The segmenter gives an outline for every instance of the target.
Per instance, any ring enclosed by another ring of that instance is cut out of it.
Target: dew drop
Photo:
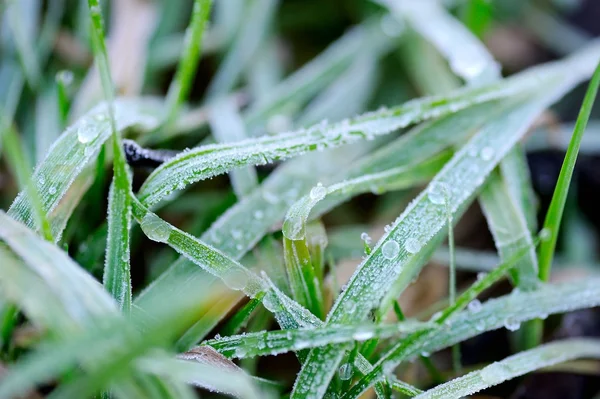
[[[52,187],[49,187],[48,191],[50,195],[52,195],[56,194],[57,190],[54,186],[50,186]]]
[[[243,358],[247,353],[247,350],[244,348],[240,346],[235,349],[235,357],[239,358]]]
[[[234,240],[238,240],[242,238],[242,233],[241,231],[236,229],[232,229],[231,231],[231,235]]]
[[[469,303],[468,306],[468,310],[473,313],[477,313],[478,312],[482,309],[482,305],[480,301],[477,299],[475,299]]]
[[[65,86],[67,86],[71,85],[74,79],[74,75],[72,71],[68,70],[62,70],[57,73],[55,77],[56,81],[61,83]]]
[[[349,380],[352,376],[352,368],[351,364],[347,363],[344,364],[339,367],[339,373],[340,379],[344,381]]]
[[[449,192],[447,185],[443,183],[432,183],[428,190],[428,200],[434,204],[441,205],[445,203]]]
[[[515,331],[519,329],[520,327],[520,322],[511,318],[508,318],[504,320],[504,327],[510,331]]]
[[[481,320],[480,320],[476,322],[475,327],[477,330],[477,331],[481,332],[485,330],[485,323]]]
[[[422,353],[421,351],[421,356],[426,357],[424,358],[428,358],[430,355],[430,353],[425,351],[424,351]]]
[[[510,377],[510,372],[507,367],[500,363],[496,362],[487,366],[481,370],[480,375],[483,381],[491,385],[495,385],[502,382]]]
[[[77,132],[78,141],[83,144],[86,144],[93,141],[99,134],[99,129],[95,128],[95,126],[91,124],[84,120],[79,128]]]
[[[42,176],[41,175],[38,179],[38,184],[40,185],[44,185],[45,183],[45,178]]]
[[[327,191],[325,187],[320,183],[318,183],[317,186],[313,187],[310,192],[310,196],[312,200],[317,201],[318,201],[322,200],[325,196]]]
[[[483,148],[480,153],[481,159],[485,161],[491,161],[493,157],[495,152],[493,148],[488,146],[487,146]]]
[[[384,232],[387,233],[388,233],[392,230],[392,226],[390,225],[386,225],[384,228]]]
[[[166,242],[170,235],[171,229],[169,225],[164,221],[154,214],[148,212],[143,218],[140,225],[141,228],[148,238],[154,241],[161,242]]]
[[[373,331],[369,329],[358,329],[352,336],[354,340],[359,341],[364,341],[373,338]]]
[[[421,243],[418,239],[414,238],[408,238],[405,243],[405,247],[406,251],[412,254],[414,254],[418,252],[421,248]]]
[[[102,113],[99,113],[94,115],[94,119],[97,121],[103,121],[107,119],[106,115]]]
[[[254,217],[256,220],[260,220],[263,219],[264,216],[264,212],[260,210],[256,210],[254,213]]]
[[[387,259],[393,259],[397,257],[399,253],[399,244],[395,241],[391,240],[383,244],[382,248],[382,252],[383,256]]]
[[[485,272],[481,272],[477,273],[477,281],[480,281],[484,279],[487,275],[487,273]]]
[[[551,230],[548,228],[544,228],[540,231],[539,235],[541,240],[544,241],[548,241],[551,237]]]
[[[273,313],[275,313],[281,310],[282,308],[280,303],[273,292],[271,292],[264,296],[264,297],[262,301],[264,307],[268,310]]]
[[[372,240],[368,233],[364,232],[362,232],[361,235],[361,240],[365,242],[367,245],[371,243],[372,241]]]
[[[224,281],[227,286],[233,290],[243,290],[246,286],[248,282],[248,277],[244,271],[239,269],[235,269],[228,272],[225,277]]]

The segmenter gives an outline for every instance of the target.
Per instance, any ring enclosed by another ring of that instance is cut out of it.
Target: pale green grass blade
[[[186,99],[192,86],[193,80],[202,51],[202,42],[206,24],[210,14],[212,0],[195,0],[190,23],[185,33],[184,44],[175,76],[169,87],[166,102],[167,111],[166,118],[167,124],[172,123],[177,116],[179,109]]]
[[[571,140],[568,148],[565,157],[552,199],[543,226],[549,237],[541,243],[538,253],[539,259],[539,276],[544,282],[549,279],[555,248],[563,212],[567,198],[569,187],[576,161],[582,137],[587,125],[600,83],[600,64],[598,64],[590,83],[577,119]]]
[[[350,323],[359,321],[367,315],[370,310],[383,304],[383,311],[392,300],[417,274],[426,256],[430,253],[446,222],[445,202],[436,194],[441,183],[448,188],[449,193],[446,205],[455,213],[467,204],[490,172],[514,145],[539,113],[573,86],[578,80],[554,82],[555,87],[552,92],[527,104],[518,106],[493,123],[488,124],[463,147],[434,179],[427,190],[422,193],[393,224],[390,231],[383,237],[366,260],[361,263],[344,291],[337,300],[328,316],[328,323]],[[313,350],[297,378],[292,398],[323,397],[327,384],[343,355],[344,350],[333,346]],[[321,382],[316,384],[313,378],[318,378]],[[425,227],[421,232],[415,226]],[[590,66],[584,63],[586,70]]]
[[[423,391],[402,381],[401,381],[394,377],[390,377],[391,382],[390,382],[392,389],[393,389],[409,397],[413,397],[423,392]]]
[[[562,313],[579,309],[597,306],[600,300],[600,292],[597,285],[598,279],[594,278],[573,282],[544,286],[535,291],[527,292],[514,292],[509,295],[489,300],[480,306],[473,306],[469,309],[453,315],[444,321],[443,325],[424,333],[416,333],[414,337],[410,337],[397,344],[381,357],[374,367],[373,371],[355,385],[345,398],[356,398],[371,385],[384,376],[386,370],[391,370],[396,365],[424,352],[432,353],[441,349],[448,347],[485,332],[505,327],[512,329],[519,328],[521,323],[538,318],[546,318],[549,314]]]
[[[381,1],[388,6],[397,16],[406,18],[412,27],[435,46],[444,56],[448,61],[451,69],[468,83],[475,84],[495,79],[499,75],[500,67],[482,43],[478,40],[457,20],[445,11],[443,7],[436,1],[406,2],[387,0]]]
[[[28,83],[32,89],[36,88],[40,82],[41,76],[40,66],[35,52],[34,39],[30,30],[29,34],[23,30],[28,27],[23,23],[24,19],[21,14],[25,12],[32,12],[32,10],[26,10],[24,6],[20,5],[18,1],[11,4],[9,4],[5,20],[12,31],[12,35],[17,48],[20,62]]]
[[[215,101],[209,113],[209,123],[212,130],[212,134],[217,141],[221,143],[229,143],[243,140],[247,138],[243,120],[237,110],[237,107],[233,100],[226,98]],[[234,170],[230,172],[230,178],[233,189],[237,197],[241,198],[249,194],[258,184],[258,180],[255,167],[248,166],[243,168]]]
[[[481,204],[501,259],[505,260],[510,258],[525,242],[529,247],[527,255],[521,259],[512,274],[515,284],[522,289],[529,290],[536,288],[539,281],[537,277],[537,259],[532,237],[529,233],[529,227],[521,210],[519,199],[514,197],[514,192],[508,187],[514,183],[508,176],[501,174],[499,170],[492,172],[485,188],[480,194]]]
[[[309,329],[290,329],[283,331],[266,331],[226,337],[205,341],[202,345],[208,345],[228,357],[244,358],[258,356],[275,355],[292,351],[299,351],[304,349],[317,347],[335,343],[342,343],[355,341],[360,342],[374,338],[381,338],[400,337],[418,330],[430,327],[432,323],[423,323],[415,321],[408,321],[394,324],[370,325],[369,324],[325,327],[317,327]]]
[[[151,206],[174,191],[182,189],[194,182],[226,172],[233,168],[253,164],[263,164],[301,154],[307,151],[330,148],[376,137],[424,120],[455,112],[476,104],[514,95],[543,87],[564,73],[564,68],[567,64],[580,62],[580,58],[586,59],[594,56],[597,48],[593,47],[572,59],[568,59],[562,63],[531,69],[507,80],[484,87],[459,90],[445,97],[432,97],[414,100],[397,107],[372,112],[334,124],[315,125],[309,129],[250,140],[227,145],[208,145],[184,153],[163,164],[150,175],[140,190],[139,199],[146,205]],[[574,81],[580,76],[573,76]]]
[[[265,394],[261,393],[249,376],[240,369],[228,368],[218,368],[213,365],[200,363],[188,360],[175,359],[165,356],[147,356],[136,360],[136,365],[140,370],[163,377],[188,383],[214,392],[228,394],[238,398],[249,399],[265,398]]]
[[[546,344],[530,350],[516,354],[498,362],[493,363],[480,370],[468,374],[443,384],[416,396],[418,399],[439,398],[450,399],[454,398],[458,399],[533,371],[560,363],[580,358],[600,358],[600,341],[594,339],[575,338]]]
[[[105,103],[96,107],[66,130],[52,146],[44,160],[36,166],[32,179],[41,195],[43,209],[49,214],[52,231],[55,240],[59,240],[64,224],[53,219],[52,213],[57,207],[77,177],[91,161],[95,159],[105,141],[111,136],[110,124],[106,116],[107,112]],[[132,126],[139,126],[144,130],[149,130],[158,126],[159,122],[158,116],[162,105],[160,101],[151,99],[143,100],[123,100],[115,101],[115,113],[117,129],[121,131]],[[29,197],[26,192],[20,192],[7,213],[12,217],[30,227],[35,226]]]
[[[380,57],[390,49],[394,38],[387,35],[382,31],[380,18],[365,23],[354,28],[338,39],[314,59],[285,79],[268,93],[250,106],[244,116],[252,136],[263,132],[256,128],[265,121],[281,113],[287,114],[292,110],[299,108],[309,99],[333,81],[351,65],[357,54],[361,54],[369,48],[375,56]]]
[[[65,333],[92,322],[92,317],[109,315],[115,312],[115,304],[103,289],[101,285],[70,259],[67,254],[53,244],[47,242],[26,227],[7,216],[4,212],[0,212],[0,237],[23,261],[27,267],[23,267],[19,262],[7,262],[7,266],[2,268],[0,278],[5,291],[11,300],[23,307],[26,314],[37,324],[48,327],[60,333]],[[54,303],[54,313],[47,312],[50,303]],[[33,286],[40,288],[34,296],[31,290]],[[7,249],[3,249],[4,255],[11,254]]]
[[[256,54],[268,31],[272,24],[272,20],[278,5],[278,0],[250,0],[245,3],[245,14],[242,20],[242,24],[238,29],[237,37],[226,56],[207,90],[207,98],[214,99],[229,92],[236,84],[243,70],[249,63]]]

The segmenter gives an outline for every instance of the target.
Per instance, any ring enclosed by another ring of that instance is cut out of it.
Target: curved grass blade
[[[593,75],[587,91],[574,128],[573,135],[569,144],[556,186],[544,223],[544,229],[549,235],[548,239],[541,243],[538,254],[540,266],[539,269],[539,276],[544,282],[549,279],[555,248],[563,212],[567,197],[569,187],[581,142],[600,84],[600,62]]]
[[[198,63],[202,50],[202,42],[206,24],[210,14],[212,0],[195,0],[194,3],[190,24],[186,30],[182,52],[175,76],[169,87],[167,94],[166,105],[167,109],[166,124],[168,125],[173,122],[177,115],[181,105],[186,99],[190,90]]]
[[[8,262],[0,269],[0,279],[7,295],[24,309],[33,322],[50,328],[60,333],[65,333],[92,322],[93,317],[113,314],[116,310],[114,302],[97,282],[70,259],[67,254],[53,244],[47,242],[26,227],[7,216],[4,212],[0,212],[0,237],[28,267],[24,267],[18,262]],[[2,248],[3,258],[10,259],[11,255],[8,249]],[[38,291],[32,291],[32,287],[38,287]]]
[[[574,338],[545,344],[536,348],[513,355],[501,361],[492,363],[480,370],[472,372],[443,384],[416,396],[416,398],[425,399],[442,398],[446,399],[461,398],[506,381],[539,369],[567,361],[580,358],[600,358],[600,340],[580,338]]]
[[[176,190],[182,189],[194,182],[227,172],[233,168],[253,164],[263,164],[299,155],[311,150],[330,148],[376,137],[424,120],[452,113],[476,104],[525,93],[531,90],[539,89],[562,77],[565,67],[572,63],[577,64],[593,56],[598,49],[594,46],[575,57],[554,65],[534,68],[501,82],[492,84],[485,87],[461,89],[445,97],[431,97],[410,101],[400,106],[364,114],[360,116],[333,124],[316,125],[308,129],[224,145],[208,145],[183,153],[157,168],[148,178],[140,190],[139,197],[143,204],[151,206]],[[581,79],[580,74],[570,79]]]
[[[554,82],[555,87],[547,95],[525,104],[521,104],[500,116],[494,123],[489,123],[462,148],[435,178],[429,186],[405,211],[393,224],[390,231],[382,238],[367,259],[363,261],[334,305],[328,317],[328,323],[340,324],[357,322],[366,316],[371,309],[380,307],[384,310],[395,296],[402,291],[417,273],[441,235],[447,220],[446,206],[455,214],[468,203],[489,173],[514,145],[539,113],[578,81]],[[343,349],[332,346],[313,350],[296,380],[292,398],[314,397],[319,399],[324,394],[327,384],[344,353]],[[443,200],[436,194],[441,185],[446,186],[447,199]],[[316,374],[321,381],[317,384],[313,380]],[[426,227],[421,230],[417,226]]]
[[[371,385],[383,377],[385,370],[392,369],[395,365],[412,358],[423,352],[432,353],[488,331],[508,326],[512,329],[524,322],[539,318],[545,319],[549,314],[560,313],[597,306],[600,302],[600,290],[598,286],[599,278],[592,278],[575,282],[544,286],[534,291],[528,292],[520,292],[514,291],[509,295],[489,300],[474,310],[467,310],[454,314],[444,321],[443,325],[424,333],[419,333],[399,343],[389,350],[374,366],[373,371],[358,382],[344,398],[356,398]]]
[[[405,335],[431,326],[431,324],[412,321],[408,321],[394,324],[370,325],[370,324],[326,327],[322,326],[308,329],[290,329],[278,331],[266,331],[226,337],[205,341],[202,345],[208,345],[228,357],[244,358],[258,356],[275,355],[292,351],[297,351],[337,343],[351,342],[355,341],[360,342],[373,338],[387,338]]]
[[[100,104],[66,130],[52,146],[44,160],[36,166],[32,180],[41,196],[42,208],[48,213],[54,239],[59,241],[65,221],[61,218],[55,218],[53,212],[60,207],[59,203],[75,180],[82,172],[85,166],[95,159],[104,143],[111,135],[110,124],[106,116],[107,111],[106,104]],[[132,100],[120,99],[115,101],[115,114],[117,130],[121,131],[132,126],[139,126],[146,131],[158,126],[161,106],[161,102],[154,99]],[[35,227],[30,198],[26,192],[21,192],[14,201],[7,214],[31,228]]]

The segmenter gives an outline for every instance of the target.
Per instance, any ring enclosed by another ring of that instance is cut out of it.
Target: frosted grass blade
[[[536,348],[513,355],[501,361],[492,363],[480,370],[472,372],[443,384],[414,397],[424,399],[442,398],[446,399],[461,398],[475,393],[484,389],[539,369],[567,361],[580,358],[600,358],[600,341],[594,339],[574,338],[542,345]]]
[[[379,338],[400,337],[418,330],[428,328],[432,324],[413,321],[408,321],[394,324],[369,325],[371,324],[295,329],[276,331],[249,333],[210,340],[203,342],[203,345],[208,345],[228,357],[244,358],[258,356],[273,355],[331,344],[357,341],[361,342],[373,338]]]

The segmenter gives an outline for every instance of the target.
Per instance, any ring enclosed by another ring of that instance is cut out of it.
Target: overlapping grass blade
[[[59,241],[64,223],[63,218],[55,218],[53,213],[77,177],[91,161],[95,159],[104,143],[111,135],[110,123],[107,118],[106,104],[101,104],[93,109],[67,129],[52,146],[43,161],[37,165],[32,176],[32,181],[36,186],[37,191],[41,193],[42,208],[48,213],[54,239]],[[153,99],[121,99],[115,101],[115,114],[117,130],[121,131],[132,126],[140,126],[145,130],[149,130],[158,126],[161,106],[161,102]],[[26,192],[20,192],[7,213],[12,217],[30,227],[34,227],[35,223],[29,197]],[[85,184],[82,188],[88,188]]]
[[[318,327],[310,329],[292,329],[277,331],[266,331],[226,337],[205,341],[202,345],[209,345],[228,357],[244,358],[257,356],[274,355],[332,344],[357,341],[361,342],[373,338],[385,338],[403,336],[414,331],[430,327],[431,323],[424,323],[413,321],[409,321],[393,324],[369,325],[371,324],[327,327]]]
[[[362,262],[348,284],[346,289],[338,299],[328,317],[328,323],[350,323],[362,320],[372,308],[385,307],[410,281],[417,273],[426,257],[430,252],[446,221],[446,205],[455,213],[467,204],[475,192],[483,184],[484,179],[513,146],[539,113],[573,86],[580,79],[585,78],[584,74],[570,81],[554,82],[554,88],[542,97],[513,109],[493,123],[489,123],[460,150],[431,183],[427,192],[423,192],[394,223],[391,229],[380,241],[366,260]],[[344,353],[344,349],[331,346],[312,350],[296,381],[292,398],[321,397]],[[441,183],[448,188],[447,204],[436,195]],[[590,60],[585,56],[583,64],[576,63],[588,72]],[[415,226],[426,226],[426,230],[419,231]],[[320,379],[317,384],[314,378]]]
[[[571,64],[587,65],[585,61],[594,57],[599,48],[595,45],[560,63],[533,68],[509,79],[483,87],[462,89],[444,97],[431,97],[413,100],[394,108],[372,112],[334,124],[317,125],[305,130],[238,142],[234,144],[204,146],[184,153],[163,164],[150,175],[140,190],[139,198],[146,206],[152,206],[174,191],[182,189],[194,182],[227,172],[233,168],[254,164],[263,164],[299,155],[311,150],[330,148],[376,137],[424,120],[455,112],[476,104],[525,93],[544,87],[563,77],[564,71]],[[572,79],[580,79],[579,74]]]
[[[600,64],[598,64],[588,88],[576,122],[572,138],[569,144],[552,199],[543,226],[549,236],[547,240],[543,241],[539,249],[539,276],[543,281],[547,281],[550,276],[550,272],[564,207],[567,199],[568,191],[583,134],[587,125],[600,83]]]
[[[443,384],[416,396],[416,398],[423,399],[433,398],[456,399],[464,397],[503,382],[539,369],[567,361],[580,358],[600,358],[600,341],[595,339],[573,338],[545,344],[536,348],[513,355],[501,361],[492,363],[480,370],[472,372]]]

